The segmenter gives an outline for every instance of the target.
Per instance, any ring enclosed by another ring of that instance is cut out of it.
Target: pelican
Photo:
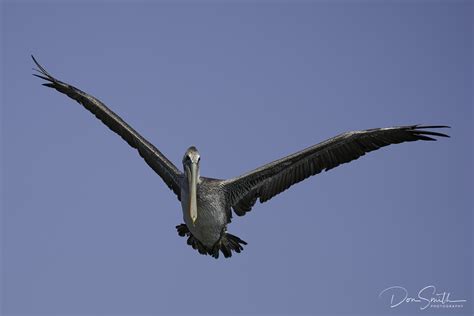
[[[92,113],[108,127],[124,139],[131,147],[135,148],[148,165],[156,172],[173,192],[181,203],[184,223],[175,227],[179,235],[187,238],[187,244],[202,254],[218,258],[220,252],[227,258],[232,256],[233,252],[240,253],[247,243],[238,237],[227,232],[227,225],[231,222],[232,211],[239,216],[243,216],[252,209],[258,199],[262,204],[291,186],[323,171],[327,171],[340,165],[357,159],[367,153],[388,145],[414,141],[433,141],[438,137],[450,137],[445,134],[432,130],[450,127],[438,125],[427,126],[417,125],[401,126],[346,132],[290,155],[272,162],[235,178],[225,180],[209,178],[200,176],[200,155],[196,147],[192,146],[187,149],[182,160],[183,171],[181,171],[155,147],[98,99],[52,76],[31,56],[38,69],[34,75],[47,81],[42,85],[52,88],[76,101]]]

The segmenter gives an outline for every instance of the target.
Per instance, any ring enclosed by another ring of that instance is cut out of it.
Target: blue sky
[[[423,314],[472,314],[473,282],[472,260],[473,50],[473,1],[344,1],[168,2],[108,2],[4,1],[2,8],[2,313],[7,315],[219,315],[420,314],[419,304],[407,303],[391,309],[388,297],[378,295],[384,289],[396,285],[404,287],[414,297],[424,286],[435,285],[438,292],[451,292],[452,299],[467,299],[462,308],[429,308]],[[245,217],[235,217],[228,230],[248,242],[244,252],[227,260],[201,256],[176,234],[175,226],[183,222],[180,205],[173,194],[131,148],[74,101],[40,85],[41,81],[31,75],[31,53],[55,76],[101,99],[180,167],[186,147],[194,144],[201,153],[201,175],[227,179],[345,131],[405,124],[447,124],[452,138],[437,142],[394,145],[300,183],[267,203],[259,204]]]

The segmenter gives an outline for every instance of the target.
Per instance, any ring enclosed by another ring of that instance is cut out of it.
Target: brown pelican
[[[445,134],[427,130],[447,127],[449,126],[424,126],[416,125],[381,128],[347,132],[275,161],[235,178],[224,180],[201,177],[199,173],[200,154],[194,146],[188,148],[182,159],[183,173],[156,148],[98,99],[64,82],[58,80],[49,74],[32,56],[33,60],[39,69],[34,69],[40,73],[34,75],[47,81],[43,85],[54,89],[68,96],[84,106],[113,131],[119,135],[131,146],[136,149],[146,162],[163,180],[181,202],[184,222],[176,227],[180,236],[187,236],[187,243],[202,254],[209,254],[218,259],[220,250],[225,257],[232,257],[232,250],[240,254],[246,242],[227,232],[227,226],[231,221],[232,214],[231,209],[238,215],[242,216],[249,212],[258,200],[262,203],[284,191],[294,184],[322,171],[326,171],[356,159],[367,153],[388,145],[420,140],[429,141],[437,140],[433,137],[450,137]]]

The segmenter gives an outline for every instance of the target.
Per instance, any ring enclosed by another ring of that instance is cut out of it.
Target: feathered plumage
[[[157,149],[104,104],[96,98],[68,84],[58,80],[48,73],[32,56],[33,60],[39,69],[36,76],[47,81],[44,85],[65,94],[82,105],[139,152],[149,166],[160,176],[181,202],[185,224],[181,224],[176,227],[179,235],[187,238],[187,243],[199,253],[217,258],[221,251],[225,257],[231,257],[233,252],[240,253],[247,243],[238,237],[226,232],[232,216],[231,209],[237,214],[241,216],[250,211],[257,201],[265,202],[297,183],[311,176],[359,158],[367,153],[388,145],[416,141],[434,141],[438,137],[449,137],[448,135],[435,131],[449,126],[434,125],[430,126],[414,125],[384,128],[378,128],[344,133],[303,150],[268,164],[235,178],[227,180],[212,179],[199,176],[199,167],[200,155],[194,146],[190,147],[183,158],[183,173]]]

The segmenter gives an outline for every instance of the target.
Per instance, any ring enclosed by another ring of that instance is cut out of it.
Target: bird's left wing
[[[36,60],[32,55],[33,60],[37,66],[39,74],[34,75],[47,81],[43,85],[57,90],[73,99],[82,105],[99,119],[113,131],[122,137],[129,145],[138,150],[139,154],[146,162],[164,181],[167,185],[177,196],[180,200],[180,179],[183,175],[176,166],[170,161],[156,148],[98,99],[78,89],[73,86],[58,80],[49,74]]]
[[[444,128],[449,126],[426,126],[412,125],[410,126],[390,127],[348,132],[344,133],[296,153],[263,166],[243,175],[223,182],[228,200],[237,215],[241,216],[251,210],[257,199],[262,203],[268,200],[287,189],[294,184],[322,171],[326,171],[356,159],[371,151],[376,150],[387,145],[420,140],[429,141],[435,140],[434,136],[443,137],[450,137],[446,134],[425,130],[429,129]]]

